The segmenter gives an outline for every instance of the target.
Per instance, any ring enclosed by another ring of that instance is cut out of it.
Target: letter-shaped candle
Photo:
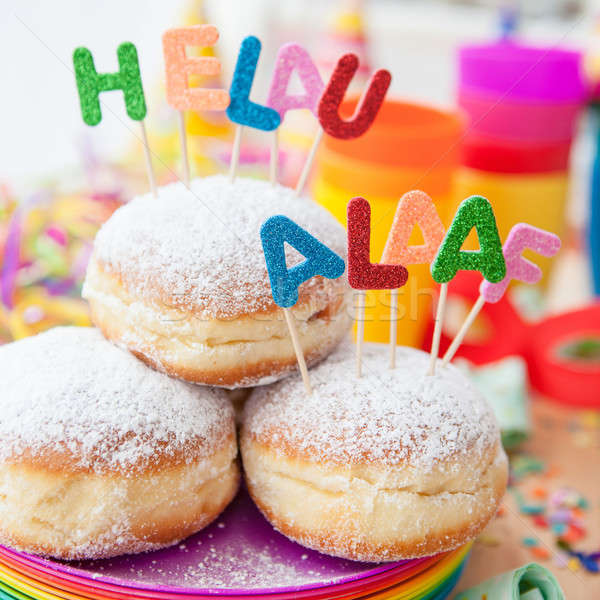
[[[339,114],[339,109],[351,81],[358,68],[359,63],[356,54],[346,54],[340,58],[328,83],[319,103],[318,110],[319,121],[324,131],[334,137],[342,139],[350,139],[360,137],[370,128],[382,104],[391,81],[391,76],[388,70],[378,70],[373,74],[352,118],[348,120],[342,119]]]
[[[318,275],[331,279],[335,279],[341,276],[345,270],[344,260],[317,239],[286,216],[278,215],[268,219],[261,227],[261,238],[274,301],[279,307],[288,308],[294,306],[298,300],[298,289],[301,284],[314,276]],[[287,269],[284,243],[290,244],[307,259],[289,269]]]
[[[542,275],[541,269],[535,264],[522,256],[523,249],[528,248],[545,257],[553,257],[561,247],[560,237],[552,233],[538,228],[526,223],[520,223],[513,226],[503,246],[503,251],[506,264],[506,276],[499,283],[491,283],[487,281],[483,281],[480,286],[480,293],[487,303],[495,303],[499,301],[505,292],[511,280],[517,280],[525,283],[534,284],[538,282]]]
[[[376,289],[392,289],[401,287],[406,283],[408,276],[407,270],[404,266],[396,264],[375,264],[370,262],[370,245],[371,209],[368,201],[360,197],[356,197],[349,202],[347,209],[348,239],[348,278],[351,288],[363,290]]]
[[[287,111],[297,109],[305,108],[317,115],[318,103],[324,88],[324,84],[316,66],[307,51],[297,43],[290,43],[282,46],[278,51],[275,68],[266,105],[278,111],[282,121]],[[289,82],[295,68],[305,91],[303,94],[291,95],[287,93]]]
[[[261,49],[261,42],[255,36],[249,36],[244,39],[241,45],[230,89],[230,103],[227,109],[227,114],[230,120],[242,126],[246,126],[266,131],[272,131],[280,125],[280,114],[274,109],[252,102],[249,98]]]
[[[481,272],[484,278],[494,284],[500,281],[506,276],[506,266],[495,218],[492,208],[488,200],[480,196],[472,196],[461,203],[431,266],[431,272],[434,280],[439,283],[446,283],[452,280],[458,270],[475,270]],[[461,250],[463,243],[473,228],[475,228],[479,239],[480,251],[469,251]]]
[[[382,262],[390,264],[401,264],[405,265],[430,263],[436,254],[445,234],[445,230],[432,199],[424,192],[416,190],[405,193],[399,201],[395,215],[382,256]],[[423,234],[424,244],[417,246],[408,246],[408,242],[415,225],[419,226]]]
[[[189,76],[194,74],[206,76],[214,76],[219,74],[221,70],[221,62],[214,56],[187,57],[186,52],[186,46],[209,47],[213,46],[218,42],[219,34],[217,28],[212,25],[202,24],[189,27],[168,29],[162,36],[166,75],[166,93],[168,104],[179,111],[194,110],[225,110],[229,104],[229,93],[223,89],[204,88],[196,87],[190,88],[188,84]]]

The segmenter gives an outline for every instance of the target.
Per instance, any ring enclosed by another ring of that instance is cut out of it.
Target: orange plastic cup
[[[326,137],[317,158],[316,175],[313,181],[313,193],[315,200],[329,210],[341,223],[346,224],[346,206],[351,197],[362,196],[370,202],[372,211],[371,228],[371,258],[374,263],[379,261],[388,236],[399,198],[410,189],[422,189],[432,197],[445,224],[450,222],[454,195],[453,184],[461,153],[460,142],[463,123],[457,114],[444,112],[430,107],[387,99],[370,130],[363,136],[355,140],[347,141]],[[408,283],[399,291],[397,344],[420,346],[425,333],[425,328],[432,310],[435,288],[428,265],[410,265]],[[365,340],[388,343],[390,330],[390,290],[367,292]],[[354,98],[343,105],[342,114],[350,115],[356,103]],[[410,243],[421,244],[420,234],[415,231]]]
[[[394,100],[386,100],[381,108],[371,128],[361,137],[351,140],[342,140],[328,136],[324,139],[323,148],[339,155],[378,165],[423,170],[442,166],[454,168],[460,161],[460,136],[464,126],[462,117],[457,113],[449,113],[433,107]],[[345,117],[351,116],[357,104],[357,98],[351,98],[343,103],[340,112]]]

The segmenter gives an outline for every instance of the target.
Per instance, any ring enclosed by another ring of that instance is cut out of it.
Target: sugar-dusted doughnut
[[[390,561],[431,555],[455,548],[474,538],[494,515],[507,484],[507,461],[492,410],[471,383],[452,365],[427,376],[429,356],[416,349],[398,348],[397,369],[389,369],[385,347],[366,346],[363,355],[363,378],[356,378],[353,349],[344,345],[310,372],[313,394],[308,397],[298,376],[255,390],[245,406],[240,445],[249,491],[262,512],[280,532],[302,544],[327,554],[362,561]]]
[[[0,347],[0,381],[0,543],[29,552],[65,559],[100,558],[150,550],[173,544],[203,528],[219,514],[237,492],[239,477],[233,409],[224,391],[190,385],[154,371],[127,352],[107,342],[97,328],[59,328]]]
[[[346,239],[344,230],[329,213],[308,199],[295,197],[293,190],[263,181],[239,178],[233,183],[221,175],[193,180],[189,191],[179,182],[159,188],[158,198],[147,195],[136,198],[116,212],[102,228],[97,236],[83,291],[91,306],[93,321],[108,338],[127,348],[143,360],[158,369],[188,381],[231,388],[249,386],[276,380],[296,368],[296,359],[282,312],[273,302],[260,237],[260,227],[267,218],[277,214],[285,214],[340,255],[345,256]],[[308,363],[313,364],[328,354],[349,330],[351,315],[347,307],[348,289],[346,277],[331,280],[315,277],[301,286],[298,303],[291,309],[296,319],[303,349]],[[289,265],[297,264],[304,258],[293,249],[289,254]]]

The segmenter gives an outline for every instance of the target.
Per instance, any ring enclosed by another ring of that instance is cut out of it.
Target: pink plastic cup
[[[462,87],[459,92],[458,104],[469,116],[468,131],[480,135],[505,140],[512,140],[520,142],[537,143],[543,142],[550,143],[570,140],[573,136],[582,105],[576,102],[542,103],[511,98],[500,98],[495,95]]]

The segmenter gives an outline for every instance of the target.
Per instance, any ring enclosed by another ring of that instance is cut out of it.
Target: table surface
[[[587,537],[574,546],[579,550],[590,552],[600,550],[600,429],[597,418],[595,427],[585,428],[580,427],[581,418],[585,413],[543,400],[534,400],[532,408],[533,434],[520,450],[542,460],[550,468],[558,472],[552,477],[533,475],[526,478],[518,487],[525,492],[541,485],[550,491],[568,485],[581,493],[590,502],[585,517]],[[518,567],[530,562],[538,562],[551,570],[562,586],[567,600],[582,600],[600,597],[600,574],[590,574],[582,569],[573,572],[567,568],[559,568],[555,563],[556,548],[551,530],[535,526],[529,516],[520,513],[512,494],[508,493],[504,501],[504,514],[496,518],[485,531],[484,540],[476,542],[469,562],[456,590],[464,590],[495,575]],[[545,561],[533,558],[530,549],[522,544],[523,537],[534,537],[552,554],[551,558]]]

